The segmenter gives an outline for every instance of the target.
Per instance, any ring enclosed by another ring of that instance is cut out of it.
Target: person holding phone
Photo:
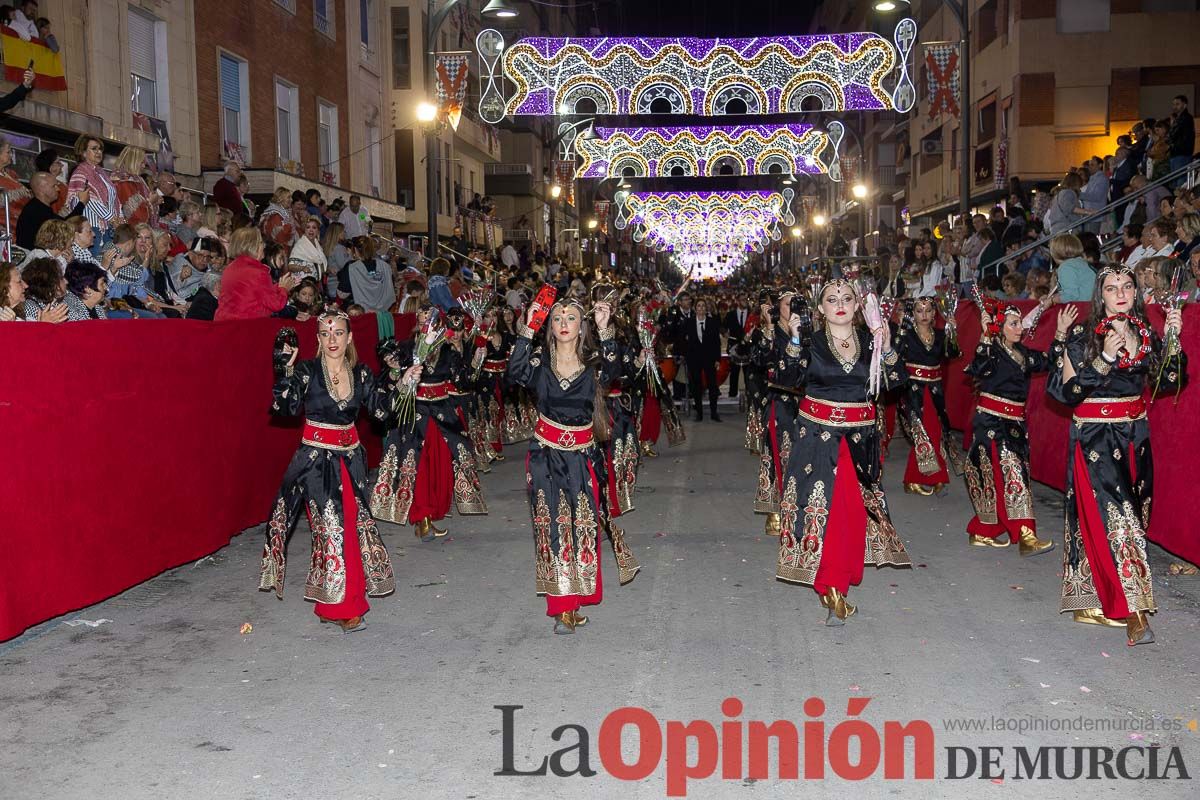
[[[9,93],[0,98],[0,115],[4,114],[21,103],[32,91],[36,75],[33,68],[34,64],[32,58],[23,74],[22,83],[15,88]]]

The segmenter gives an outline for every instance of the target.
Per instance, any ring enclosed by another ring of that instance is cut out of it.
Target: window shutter
[[[241,102],[242,92],[240,84],[240,65],[236,60],[224,55],[220,56],[221,103],[223,107],[237,112],[241,111],[242,104]]]
[[[157,63],[155,43],[155,30],[156,20],[130,8],[128,16],[131,73],[153,80],[157,79]]]

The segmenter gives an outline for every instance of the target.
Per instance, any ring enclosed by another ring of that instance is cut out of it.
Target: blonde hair
[[[134,146],[127,146],[120,152],[115,161],[113,167],[113,171],[127,173],[134,176],[139,175],[142,170],[145,166],[146,152],[142,149]]]
[[[157,251],[155,232],[154,228],[145,223],[140,223],[134,226],[136,236],[140,236],[144,232],[150,232],[150,250],[148,255],[142,263],[142,266],[153,271],[158,271],[160,267]]]
[[[75,230],[71,223],[60,219],[50,219],[45,222],[38,231],[35,240],[35,247],[50,251],[63,251],[70,247],[74,238]]]
[[[1188,237],[1189,242],[1195,240],[1200,234],[1200,215],[1194,212],[1190,212],[1183,215],[1178,221],[1178,225]]]
[[[217,233],[220,226],[220,213],[221,207],[213,203],[206,203],[201,210],[201,225],[206,228]]]
[[[200,212],[200,205],[194,201],[186,200],[179,204],[179,216],[181,221],[185,221],[190,217]]]
[[[1073,234],[1060,234],[1051,239],[1049,243],[1050,254],[1055,263],[1060,263],[1071,258],[1081,257],[1083,253],[1083,246],[1081,240]]]
[[[230,238],[227,257],[231,260],[247,253],[253,258],[258,259],[264,244],[262,235],[258,228],[253,226],[248,226],[235,230]]]
[[[271,202],[277,205],[284,207],[290,206],[291,191],[285,187],[276,188],[271,197]]]

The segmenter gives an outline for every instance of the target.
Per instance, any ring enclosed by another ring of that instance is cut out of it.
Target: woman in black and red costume
[[[904,480],[905,491],[928,496],[944,489],[949,483],[948,463],[961,473],[962,463],[961,453],[951,436],[945,403],[944,376],[947,362],[958,357],[959,351],[953,332],[954,320],[947,320],[945,330],[935,328],[937,313],[934,297],[922,297],[910,302],[900,333],[896,336],[895,350],[905,363],[909,378],[905,389],[900,392],[898,416],[911,444]]]
[[[401,525],[414,524],[416,536],[426,543],[448,532],[433,525],[447,516],[453,501],[459,515],[480,515],[488,513],[477,474],[472,444],[468,438],[453,394],[456,385],[467,385],[471,364],[463,357],[461,336],[440,343],[421,369],[409,372],[416,378],[403,383],[401,391],[414,395],[415,421],[394,422],[384,436],[383,455],[371,499],[371,510],[375,517]],[[431,307],[425,306],[418,311],[412,339],[398,348],[397,358],[400,364],[411,363],[417,337],[421,337],[432,315]]]
[[[1177,307],[1166,311],[1167,344],[1162,342],[1150,329],[1131,267],[1110,265],[1099,271],[1088,322],[1074,327],[1068,336],[1057,338],[1051,350],[1055,363],[1046,388],[1052,397],[1074,409],[1069,442],[1063,582],[1060,612],[1072,612],[1074,621],[1125,628],[1129,646],[1154,642],[1147,615],[1156,611],[1145,541],[1150,520],[1153,489],[1153,465],[1146,398],[1151,388],[1175,391],[1186,382],[1186,357],[1178,345],[1183,320]]]
[[[785,316],[790,335],[780,353],[775,382],[785,386],[805,386],[805,394],[796,411],[795,441],[786,469],[781,495],[781,529],[777,579],[812,586],[828,611],[826,625],[840,625],[857,610],[845,599],[850,587],[861,582],[865,565],[911,567],[911,560],[891,522],[881,480],[880,436],[876,422],[875,396],[886,387],[901,385],[907,378],[903,362],[891,348],[887,320],[877,319],[872,334],[857,319],[860,309],[859,295],[851,283],[838,279],[826,283],[816,295],[819,324],[808,341],[802,340],[800,315]]]
[[[609,431],[604,391],[620,368],[609,304],[599,301],[594,309],[598,346],[581,300],[569,297],[549,309],[548,329],[537,345],[533,340],[536,331],[527,324],[539,313],[539,305],[532,303],[525,324],[521,325],[509,361],[509,378],[533,393],[539,415],[526,462],[526,476],[535,542],[536,593],[546,595],[547,615],[554,619],[554,633],[570,634],[589,621],[580,608],[601,603],[600,537],[607,531],[616,556],[621,585],[633,579],[639,568],[620,531],[610,525],[607,494],[606,458],[602,442]]]
[[[981,317],[982,335],[973,360],[965,371],[975,379],[978,397],[972,424],[972,438],[963,472],[975,514],[967,528],[970,545],[984,547],[1006,547],[1016,542],[1023,557],[1052,550],[1054,542],[1037,538],[1030,477],[1030,452],[1025,416],[1031,375],[1048,371],[1048,355],[1022,345],[1023,315],[1018,307],[988,299]],[[1064,306],[1057,319],[1058,337],[1064,338],[1079,313],[1073,306]]]
[[[388,595],[396,589],[391,563],[368,508],[366,453],[360,444],[355,423],[362,410],[380,422],[388,417],[393,397],[389,379],[375,376],[367,366],[357,363],[348,317],[340,311],[318,317],[319,358],[297,362],[294,333],[281,332],[276,358],[279,365],[272,408],[274,414],[305,417],[301,443],[288,467],[269,522],[260,575],[260,590],[273,590],[282,600],[286,541],[304,508],[312,531],[312,556],[305,588],[305,599],[315,601],[315,612],[322,622],[336,623],[346,632],[363,629],[369,606],[366,597]]]

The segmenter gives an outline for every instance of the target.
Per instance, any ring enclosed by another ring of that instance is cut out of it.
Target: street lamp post
[[[438,149],[440,128],[436,123],[436,106],[431,102],[434,95],[436,62],[436,36],[452,9],[458,4],[460,0],[445,0],[440,9],[435,10],[435,0],[427,0],[427,14],[428,26],[425,39],[425,52],[423,81],[426,99],[418,108],[418,119],[424,124],[426,145],[426,197],[428,234],[427,257],[432,260],[438,257],[438,214],[440,203],[438,188],[438,175],[434,165],[440,164]],[[481,11],[481,15],[486,18],[506,19],[515,17],[519,14],[503,0],[490,0]],[[434,111],[427,122],[422,118],[432,104]]]

